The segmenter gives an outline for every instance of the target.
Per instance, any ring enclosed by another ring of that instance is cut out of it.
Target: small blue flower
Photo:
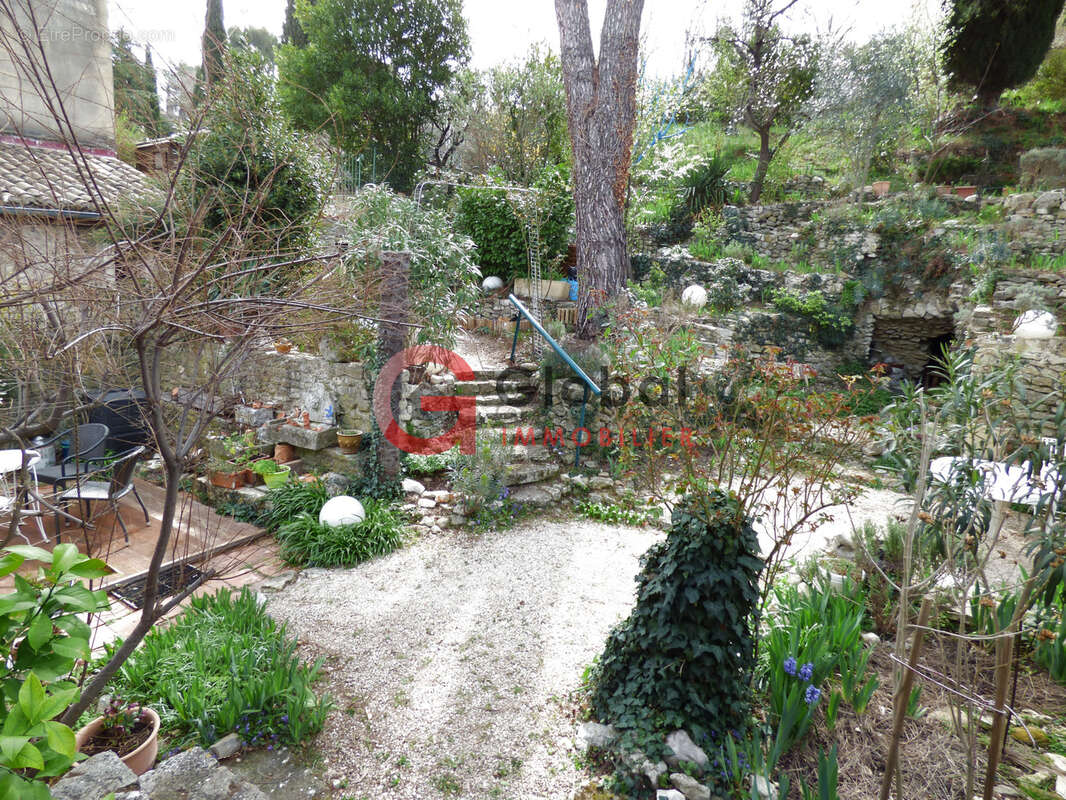
[[[286,724],[289,722],[289,718],[287,715],[283,715],[280,719],[281,723]]]
[[[821,693],[817,687],[812,685],[807,687],[804,697],[805,701],[808,705],[814,705],[820,699]]]
[[[785,659],[783,663],[783,668],[785,673],[791,676],[795,676],[797,672],[797,664],[796,659],[790,656]]]
[[[809,682],[813,674],[813,664],[809,662],[803,665],[798,672],[798,676],[802,681]]]

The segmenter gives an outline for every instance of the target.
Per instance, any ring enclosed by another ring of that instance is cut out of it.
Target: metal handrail
[[[534,328],[549,344],[553,349],[572,369],[595,395],[599,396],[603,393],[598,386],[559,344],[530,313],[521,301],[513,294],[509,294],[508,299],[516,308],[531,324]],[[513,345],[511,357],[513,361],[515,355],[515,348]]]
[[[586,409],[590,391],[599,396],[603,393],[598,386],[547,331],[514,294],[509,294],[508,299],[520,314],[516,319],[515,332],[512,345],[511,358],[512,364],[515,357],[520,326],[522,317],[528,320],[535,331],[543,337],[552,348],[581,379],[584,383],[583,398],[578,429],[584,429]],[[575,468],[579,467],[581,448],[575,440]]]

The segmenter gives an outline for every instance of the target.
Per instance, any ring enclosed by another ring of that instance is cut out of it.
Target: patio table
[[[43,539],[47,539],[41,519],[40,502],[35,468],[42,458],[36,450],[4,449],[0,451],[0,512],[5,514],[13,509],[16,501],[17,487],[8,485],[8,476],[19,472],[25,466],[28,470],[32,483],[27,492],[27,515],[34,518]],[[31,542],[20,531],[18,535],[29,544]]]

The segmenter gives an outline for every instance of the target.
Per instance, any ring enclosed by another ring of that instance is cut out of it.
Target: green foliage
[[[119,158],[132,166],[136,166],[136,146],[147,138],[146,131],[130,120],[125,112],[117,112],[115,118],[116,153]]]
[[[223,7],[222,0],[207,0],[206,6],[205,27],[202,37],[203,71],[204,80],[211,91],[225,78],[225,59],[227,47],[227,38],[223,18]]]
[[[992,105],[1006,89],[1021,85],[1035,75],[1053,40],[1056,22],[1063,8],[1063,0],[1018,0],[1006,4],[996,0],[952,0],[946,25],[947,41],[944,50],[944,69],[951,77],[952,86],[974,89],[986,105]]]
[[[381,263],[381,253],[387,251],[405,251],[411,254],[410,299],[414,318],[425,326],[419,333],[419,340],[447,347],[451,345],[458,330],[457,310],[463,308],[478,296],[478,284],[481,274],[473,259],[473,242],[466,236],[456,232],[454,221],[442,211],[423,207],[383,186],[367,185],[352,198],[352,212],[349,227],[351,255],[346,265],[347,278],[355,288],[371,283]]]
[[[484,94],[478,105],[477,123],[468,136],[468,149],[472,149],[472,168],[484,172],[498,170],[506,182],[529,186],[547,169],[570,161],[570,144],[567,126],[566,98],[560,59],[547,45],[534,44],[523,59],[495,67],[485,76]]]
[[[77,758],[73,730],[54,719],[79,698],[79,688],[69,675],[79,660],[89,659],[91,630],[83,618],[109,607],[105,592],[88,590],[82,580],[100,578],[112,572],[102,561],[82,555],[72,543],[57,544],[52,552],[30,546],[7,547],[0,561],[0,577],[12,576],[15,591],[0,597],[0,650],[8,655],[2,670],[2,704],[0,708],[0,729],[3,739],[0,749],[0,800],[19,800],[51,797],[44,779],[64,773]],[[35,575],[28,578],[15,572],[27,561],[41,561]]]
[[[638,580],[637,603],[630,616],[612,631],[599,664],[591,703],[595,716],[624,730],[646,735],[682,728],[699,735],[711,725],[720,730],[741,727],[747,716],[749,681],[754,659],[753,617],[759,596],[758,581],[762,570],[757,537],[749,522],[742,517],[736,499],[717,490],[710,495],[689,500],[674,509],[669,536],[646,552]]]
[[[458,459],[460,455],[457,447],[443,453],[435,454],[405,454],[403,461],[404,471],[409,475],[419,477],[433,475],[450,468]]]
[[[262,238],[261,252],[283,252],[308,244],[325,193],[325,182],[315,148],[308,139],[295,133],[282,115],[273,80],[256,53],[240,50],[229,55],[226,78],[214,87],[204,123],[206,130],[196,138],[190,153],[192,202],[208,204],[204,225],[209,235],[220,236],[233,228],[248,230],[251,215],[257,235]]]
[[[786,289],[772,289],[770,295],[773,306],[780,310],[809,320],[812,330],[819,342],[829,347],[839,346],[849,337],[854,329],[854,322],[851,310],[844,311],[841,304],[830,303],[820,291],[807,292],[802,295],[795,294]]]
[[[286,626],[273,620],[246,587],[238,595],[222,589],[219,593],[192,598],[190,606],[168,625],[153,629],[116,674],[111,688],[129,699],[152,705],[159,711],[163,729],[179,737],[179,743],[197,742],[205,747],[230,732],[237,732],[250,745],[298,744],[319,731],[333,702],[328,696],[316,697],[311,687],[320,672],[321,660],[305,666],[297,653],[297,640],[288,636]]]
[[[291,521],[282,525],[276,535],[281,547],[281,556],[289,563],[303,567],[343,567],[352,566],[391,552],[402,544],[403,522],[396,510],[388,503],[367,498],[362,501],[367,515],[364,521],[356,525],[327,526],[319,523],[317,517],[305,512],[299,514]]]
[[[838,780],[837,746],[835,742],[828,755],[823,751],[819,751],[817,793],[806,784],[801,784],[804,800],[838,800],[839,796],[837,792]]]
[[[316,517],[328,498],[328,493],[322,481],[306,482],[290,482],[268,491],[267,496],[268,511],[265,516],[267,530],[275,531],[304,512]]]
[[[1025,97],[1032,103],[1043,101],[1066,101],[1066,48],[1058,48],[1050,51],[1032,81],[1021,89]]]
[[[681,201],[688,213],[695,217],[708,207],[723,205],[727,199],[727,188],[725,184],[725,177],[730,168],[730,161],[718,151],[708,156],[692,163],[680,175],[680,185],[682,192]]]
[[[644,526],[657,523],[661,518],[661,510],[657,507],[648,508],[646,507],[638,508],[630,504],[584,501],[577,504],[576,509],[580,516],[610,524],[615,524],[635,526]]]
[[[468,511],[476,513],[496,503],[501,503],[507,496],[506,478],[508,470],[508,456],[507,449],[496,436],[482,437],[477,441],[474,453],[468,455],[464,454],[457,457],[449,467],[449,477],[453,491],[462,496],[464,505]]]
[[[264,27],[247,26],[242,28],[231,27],[228,32],[228,39],[230,50],[252,50],[256,52],[264,64],[272,68],[275,62],[275,51],[279,44],[276,36]]]
[[[440,90],[447,85],[457,67],[466,61],[469,48],[466,23],[460,0],[296,0],[295,13],[308,45],[284,44],[279,53],[280,90],[285,108],[293,122],[310,131],[325,131],[335,146],[352,155],[374,148],[388,169],[389,183],[399,191],[409,191],[422,164],[422,131],[436,111]]]
[[[802,590],[792,585],[775,586],[777,609],[764,623],[761,633],[758,683],[767,696],[771,721],[778,725],[774,748],[778,754],[786,752],[805,735],[811,724],[815,703],[810,702],[807,687],[823,687],[839,679],[839,688],[832,687],[831,707],[833,718],[841,698],[845,700],[861,715],[878,685],[877,676],[866,677],[870,652],[861,639],[865,611],[863,594],[847,580],[843,591],[834,590],[826,576],[821,576],[812,587]]]
[[[145,62],[140,61],[131,49],[135,44],[124,28],[119,28],[111,36],[111,56],[114,81],[114,109],[116,116],[121,115],[131,124],[141,129],[151,136],[157,136],[163,134],[155,70],[152,64],[150,47],[146,47]]]
[[[477,247],[477,261],[485,273],[498,275],[505,280],[516,277],[525,277],[529,271],[530,228],[535,227],[539,232],[541,265],[556,261],[566,253],[573,221],[574,208],[567,167],[562,166],[544,167],[532,186],[541,192],[533,196],[524,193],[520,195],[490,188],[501,180],[488,176],[485,189],[464,188],[459,190],[460,200],[457,212],[457,225],[460,231],[468,235]]]

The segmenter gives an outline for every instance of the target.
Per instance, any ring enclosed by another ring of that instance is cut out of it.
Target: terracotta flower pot
[[[341,430],[337,433],[338,444],[342,452],[348,454],[354,454],[358,452],[360,448],[363,435],[363,432],[355,429]]]
[[[977,187],[972,185],[968,185],[964,186],[958,186],[954,187],[954,193],[961,198],[966,198],[975,195],[977,192]]]
[[[294,460],[295,456],[295,450],[293,445],[284,443],[277,443],[274,449],[274,459],[279,465]]]
[[[286,354],[290,352],[293,346],[291,342],[277,341],[274,345],[277,352],[282,354]]]
[[[876,197],[883,198],[889,194],[891,185],[889,181],[874,181],[872,184],[872,190]]]
[[[217,487],[233,490],[244,486],[244,470],[234,472],[228,473],[217,471],[210,471],[209,478],[211,484]]]
[[[140,775],[148,771],[154,765],[158,751],[158,735],[160,724],[160,718],[154,710],[148,707],[143,707],[143,712],[150,718],[152,731],[148,739],[132,752],[125,755],[119,754],[123,763],[136,774]],[[104,717],[100,715],[76,732],[76,745],[79,751],[102,729]]]

